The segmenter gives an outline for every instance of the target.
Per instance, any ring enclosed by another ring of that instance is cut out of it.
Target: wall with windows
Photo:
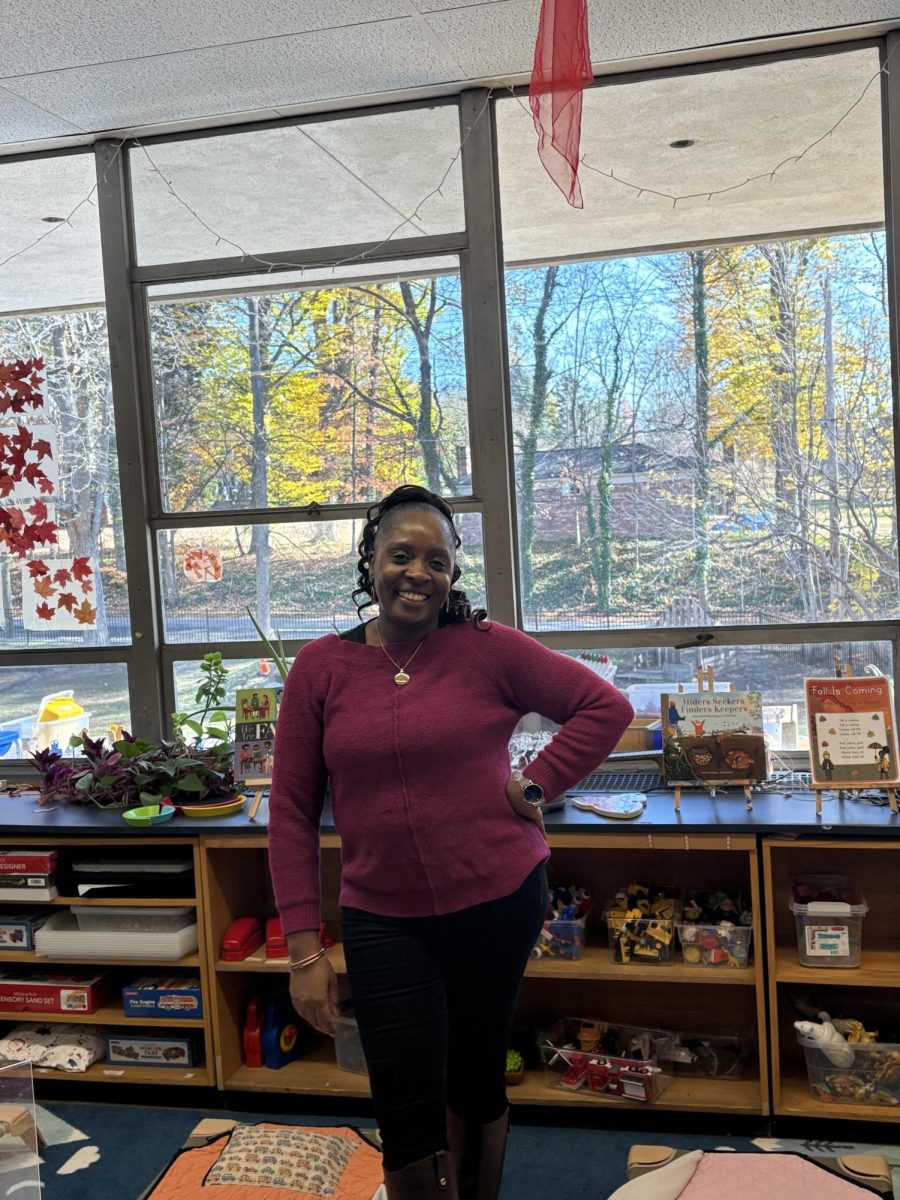
[[[267,668],[249,614],[289,646],[355,622],[356,545],[369,504],[399,483],[423,483],[455,503],[463,536],[463,583],[473,601],[562,650],[608,654],[629,694],[690,679],[701,656],[722,678],[764,690],[778,747],[803,747],[802,677],[844,663],[895,673],[898,606],[893,309],[893,196],[882,149],[900,137],[888,124],[890,76],[881,74],[884,45],[861,43],[839,49],[604,79],[584,95],[584,210],[570,210],[539,168],[528,106],[508,92],[130,142],[0,164],[0,301],[0,360],[44,357],[47,420],[57,433],[59,556],[87,555],[97,564],[91,629],[34,629],[23,611],[24,560],[0,550],[0,731],[26,730],[45,696],[72,690],[97,734],[116,724],[159,735],[193,686],[195,661],[210,648],[222,649],[238,682],[259,681]],[[6,755],[21,755],[28,734],[11,741]]]

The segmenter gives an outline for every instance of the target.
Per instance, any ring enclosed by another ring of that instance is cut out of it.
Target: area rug
[[[231,1112],[215,1109],[153,1109],[134,1106],[56,1102],[38,1107],[38,1125],[47,1144],[40,1152],[41,1200],[136,1200],[173,1158],[200,1119],[229,1117],[242,1121],[327,1126],[342,1124],[371,1129],[375,1122],[364,1117]],[[866,1146],[845,1142],[797,1142],[688,1134],[648,1135],[648,1130],[634,1131],[513,1125],[500,1200],[605,1200],[625,1181],[628,1150],[633,1144],[656,1141],[684,1149],[714,1149],[724,1145],[739,1151],[796,1150],[814,1157],[845,1153],[878,1153],[900,1166],[900,1146]],[[36,1188],[22,1187],[9,1200],[37,1200]],[[0,1200],[4,1191],[0,1175]]]

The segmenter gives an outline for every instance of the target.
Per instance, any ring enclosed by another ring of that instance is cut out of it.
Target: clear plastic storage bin
[[[853,1051],[852,1064],[837,1066],[828,1056],[824,1049],[806,1042],[801,1034],[797,1038],[804,1049],[810,1089],[814,1098],[824,1103],[845,1105],[850,1104],[897,1107],[900,1103],[900,1044],[882,1043],[851,1044],[840,1049]]]
[[[610,951],[614,962],[637,966],[671,965],[675,959],[676,937],[676,926],[681,916],[682,907],[679,901],[671,901],[676,916],[672,919],[650,916],[640,918],[615,915],[608,905],[603,915],[607,923]]]
[[[545,1082],[548,1087],[573,1092],[593,1093],[597,1096],[645,1103],[656,1100],[670,1080],[655,1056],[641,1059],[607,1051],[598,1044],[586,1050],[593,1038],[586,1042],[582,1035],[585,1028],[603,1031],[610,1028],[602,1023],[564,1019],[538,1039],[538,1047],[544,1069]],[[652,1046],[652,1035],[646,1033],[648,1040]]]
[[[166,932],[179,930],[194,923],[197,911],[191,907],[134,907],[96,906],[86,907],[76,906],[72,910],[80,930],[112,932]]]
[[[369,1074],[360,1039],[358,1026],[351,1008],[334,1018],[335,1045],[336,1061],[339,1069],[362,1075]]]
[[[798,877],[794,882],[794,893],[789,905],[795,919],[800,963],[805,966],[823,968],[854,968],[860,965],[862,925],[868,906],[856,881],[846,876],[828,875]]]
[[[749,964],[752,928],[738,925],[727,926],[686,923],[678,922],[677,928],[682,958],[685,965],[703,968],[748,968]]]
[[[546,921],[531,952],[532,959],[538,959],[546,957],[573,960],[581,959],[585,943],[585,916],[573,919]]]

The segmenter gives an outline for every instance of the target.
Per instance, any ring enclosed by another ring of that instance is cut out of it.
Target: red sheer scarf
[[[587,0],[542,0],[542,6],[529,93],[530,104],[539,140],[538,153],[545,169],[573,207],[582,208],[583,204],[578,175],[583,86],[592,80],[588,28]]]

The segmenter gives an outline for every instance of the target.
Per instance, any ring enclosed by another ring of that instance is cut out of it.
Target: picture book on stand
[[[666,782],[672,784],[701,781],[726,785],[732,781],[740,784],[762,782],[769,775],[763,725],[762,698],[759,692],[725,692],[701,691],[696,693],[663,693],[660,698],[663,735],[663,767]]]
[[[812,781],[814,786],[829,788],[892,787],[900,783],[900,771],[890,683],[886,677],[862,676],[854,678],[810,678],[805,681]]]
[[[281,688],[249,688],[237,690],[235,700],[235,735],[234,774],[236,783],[259,782],[271,779],[274,765],[274,750],[277,713],[281,695]]]

